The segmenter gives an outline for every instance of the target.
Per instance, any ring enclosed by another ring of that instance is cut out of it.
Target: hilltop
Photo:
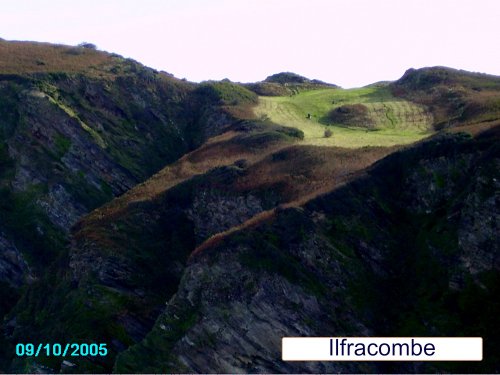
[[[469,127],[476,128],[480,124],[491,126],[500,119],[499,77],[482,74],[465,72],[441,67],[434,67],[419,70],[409,69],[399,81],[380,85],[370,85],[363,88],[346,90],[321,84],[313,87],[309,86],[312,81],[299,76],[283,73],[272,77],[269,82],[296,82],[295,91],[278,95],[263,93],[255,110],[257,116],[265,116],[278,123],[292,126],[304,131],[306,143],[313,145],[328,145],[354,148],[370,145],[388,146],[411,143],[434,134],[438,130]],[[330,130],[330,137],[325,137],[325,130]]]
[[[262,96],[284,96],[293,95],[301,91],[306,91],[321,88],[339,88],[336,85],[323,82],[319,80],[313,79],[312,80],[298,74],[290,72],[283,72],[281,73],[277,73],[269,76],[263,81],[255,83],[245,84],[244,86]]]
[[[78,46],[56,45],[48,43],[32,42],[10,41],[0,40],[0,72],[3,74],[16,74],[57,73],[63,72],[68,73],[83,73],[94,76],[109,74],[113,74],[114,70],[119,69],[121,64],[125,59],[116,54],[112,54],[97,50],[96,47],[89,43]]]
[[[383,87],[355,89],[323,88],[312,90],[305,90],[292,95],[284,96],[261,97],[259,104],[255,109],[256,115],[267,117],[275,122],[296,127],[304,132],[306,143],[311,145],[332,146],[355,148],[366,146],[391,146],[397,144],[405,144],[414,142],[432,134],[432,115],[425,107],[394,96],[388,88]],[[332,134],[328,137],[324,137],[327,130]]]
[[[500,87],[500,77],[478,73],[474,73],[443,67],[433,67],[418,70],[412,69],[407,70],[402,78],[393,84],[393,92],[398,96],[426,106],[431,110],[435,119],[434,129],[440,129],[498,121],[500,113],[500,101],[498,94]]]

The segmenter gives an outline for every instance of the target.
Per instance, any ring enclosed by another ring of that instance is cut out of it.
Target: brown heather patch
[[[236,184],[237,190],[244,190],[261,189],[267,187],[280,186],[284,189],[281,193],[285,195],[286,203],[282,204],[276,208],[259,213],[240,225],[216,234],[212,236],[196,247],[190,255],[190,259],[208,249],[216,246],[233,233],[255,227],[274,218],[277,210],[302,206],[314,198],[340,187],[363,174],[368,167],[378,160],[402,148],[400,145],[388,148],[380,147],[374,147],[358,149],[348,149],[328,147],[306,146],[295,145],[285,148],[267,157],[250,167],[247,175],[239,179]],[[280,160],[276,161],[276,154]]]
[[[481,123],[488,121],[494,121],[500,119],[500,81],[485,83],[480,81],[474,82],[469,79],[462,82],[450,82],[445,85],[443,84],[437,85],[430,90],[426,90],[407,91],[395,85],[392,89],[394,95],[404,97],[412,101],[426,106],[431,109],[434,116],[435,123],[439,125],[437,130],[441,130],[443,127],[449,130],[447,123],[451,121],[454,127],[461,127],[465,125],[471,125],[470,130],[475,133],[474,127]]]
[[[221,135],[211,138],[201,147],[185,155],[177,161],[163,169],[146,181],[136,186],[120,197],[95,210],[82,219],[83,226],[88,225],[92,222],[102,222],[111,220],[131,203],[150,200],[171,188],[197,175],[203,174],[215,168],[234,164],[237,160],[246,159],[248,163],[255,163],[272,153],[286,147],[290,143],[275,143],[264,149],[252,149],[241,145],[236,138],[241,133],[230,131]]]
[[[239,144],[239,132],[230,131],[209,140],[197,150],[187,154],[177,161],[162,170],[145,182],[136,186],[128,192],[104,206],[95,210],[83,219],[78,227],[89,229],[84,235],[90,235],[94,231],[94,240],[101,241],[101,228],[105,232],[106,225],[122,214],[131,203],[153,199],[167,190],[197,175],[203,174],[214,168],[234,164],[236,160],[245,159],[249,165],[246,174],[239,178],[231,188],[237,191],[263,190],[268,189],[279,191],[284,203],[279,207],[283,208],[300,206],[322,194],[327,193],[351,180],[376,161],[402,147],[367,147],[360,149],[349,149],[328,147],[293,145],[289,143],[279,143],[271,144],[266,148],[253,149]],[[226,237],[234,232],[256,226],[274,217],[276,208],[260,213],[238,226],[212,236],[195,249],[193,255],[198,253],[221,242]]]
[[[236,190],[250,190],[276,186],[281,187],[281,192],[286,198],[286,202],[292,202],[302,198],[307,200],[323,192],[327,192],[342,183],[351,179],[355,174],[369,166],[376,161],[397,150],[402,147],[369,147],[358,149],[352,149],[332,147],[308,146],[294,145],[268,156],[248,169],[248,174],[237,181]]]
[[[500,126],[500,118],[499,120],[480,122],[482,123],[476,123],[465,125],[459,126],[445,130],[450,133],[455,133],[464,132],[469,134],[474,137],[475,137],[489,130]]]
[[[244,120],[252,120],[256,119],[256,116],[253,109],[255,105],[239,105],[237,106],[225,106],[224,109],[231,115],[236,118]]]
[[[105,74],[104,66],[114,64],[113,58],[107,53],[87,48],[32,42],[9,42],[0,40],[0,74],[22,74],[63,72],[68,73],[94,73]]]

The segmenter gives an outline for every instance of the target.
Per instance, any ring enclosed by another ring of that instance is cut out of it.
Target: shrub
[[[54,142],[55,148],[59,157],[63,157],[69,150],[71,146],[71,140],[59,134],[55,136]]]
[[[97,46],[95,44],[86,42],[83,42],[78,45],[78,47],[80,47],[90,49],[96,50],[97,48]]]
[[[333,132],[329,129],[325,129],[324,134],[324,138],[330,138],[333,134]]]
[[[374,126],[373,120],[370,118],[369,113],[368,107],[362,104],[348,104],[336,108],[330,111],[328,115],[328,120],[334,123],[339,124],[355,126],[372,127]]]

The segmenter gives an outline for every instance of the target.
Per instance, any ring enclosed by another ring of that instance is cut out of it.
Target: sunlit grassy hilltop
[[[259,104],[255,109],[256,116],[267,116],[275,123],[298,128],[304,132],[304,143],[312,145],[335,146],[354,148],[369,146],[388,146],[411,143],[421,139],[431,134],[432,115],[422,106],[393,96],[387,87],[378,86],[353,89],[327,88],[300,92],[290,96],[259,97]],[[339,113],[348,112],[355,104],[365,111],[364,119],[372,125],[368,127],[360,121],[356,122],[356,113],[354,113],[352,121],[340,123],[338,119],[332,118],[331,113]],[[330,129],[332,133],[331,137],[325,137],[325,129]]]

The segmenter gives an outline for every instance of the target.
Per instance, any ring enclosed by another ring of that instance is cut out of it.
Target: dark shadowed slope
[[[145,340],[120,355],[114,370],[121,372],[137,371],[190,372],[454,372],[495,372],[499,370],[498,344],[500,307],[498,300],[500,273],[500,249],[497,236],[499,163],[498,135],[497,131],[474,139],[460,135],[439,138],[387,157],[358,179],[301,207],[286,209],[256,226],[237,231],[197,253],[189,262],[176,291]],[[330,336],[482,336],[485,341],[485,361],[477,363],[418,363],[414,364],[281,362],[281,336]]]
[[[0,311],[2,317],[13,307],[24,293],[26,284],[47,286],[47,272],[52,273],[58,266],[53,262],[66,255],[69,229],[85,214],[118,196],[199,145],[208,137],[221,133],[234,121],[226,108],[255,99],[255,94],[231,84],[210,83],[195,85],[145,67],[129,59],[88,48],[25,42],[8,42],[1,40],[0,45],[0,280],[2,284]],[[6,355],[13,356],[11,349],[5,349]]]

